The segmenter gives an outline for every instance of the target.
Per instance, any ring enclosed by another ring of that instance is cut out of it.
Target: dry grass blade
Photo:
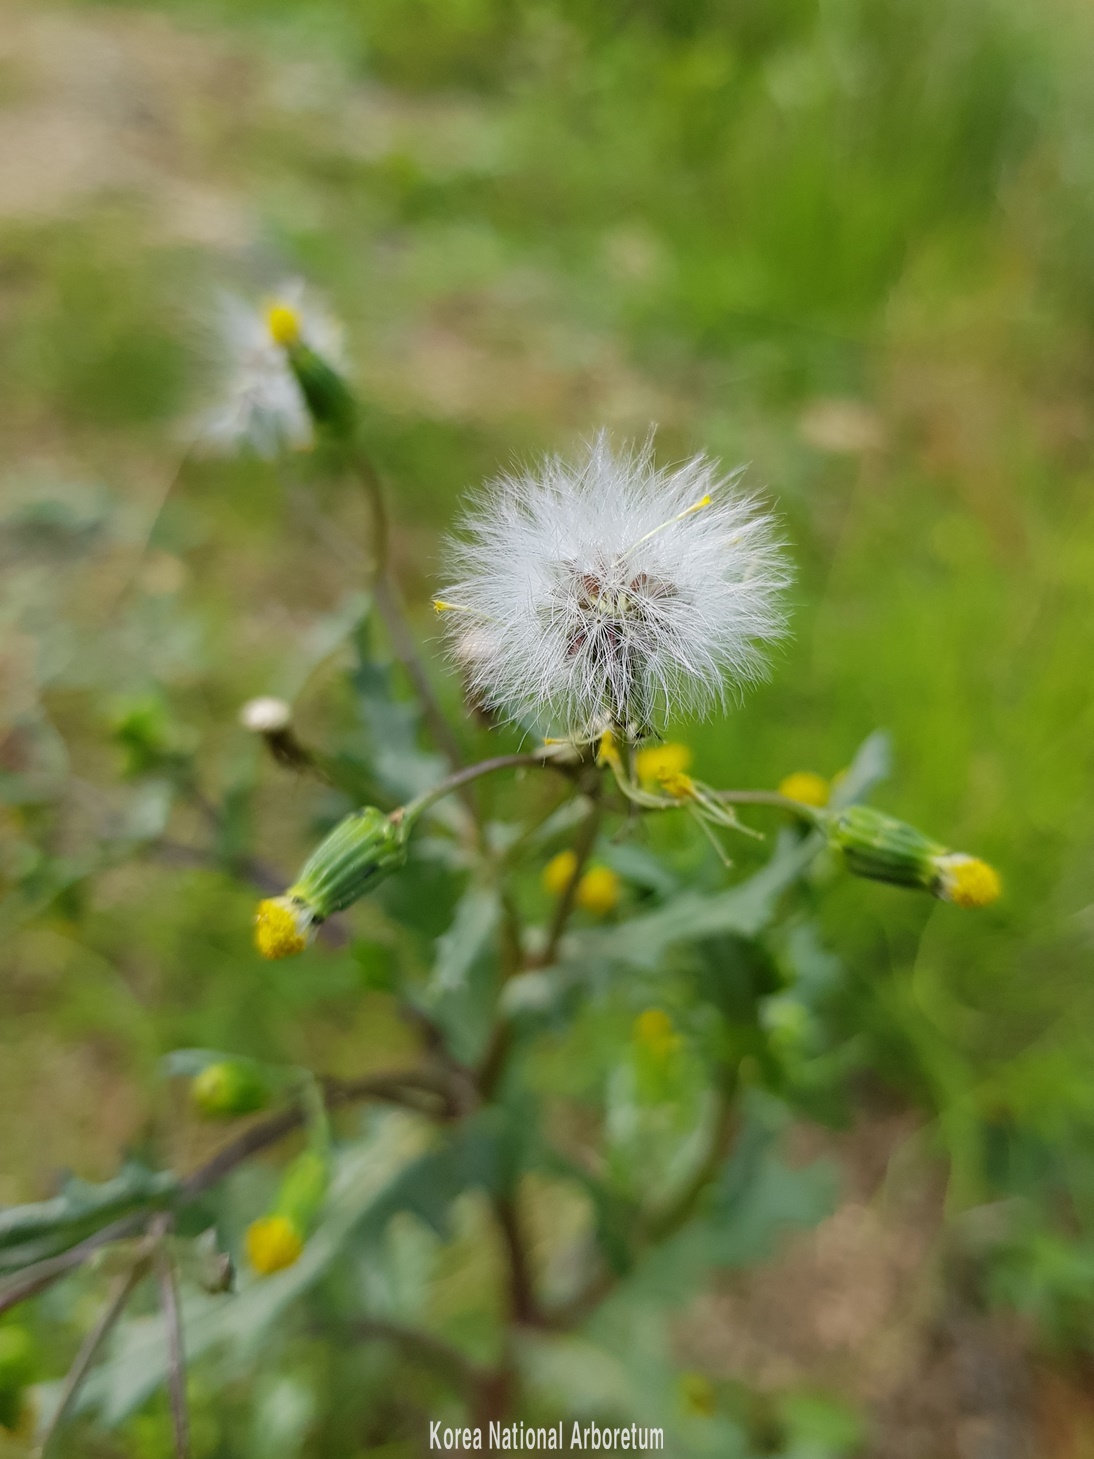
[[[174,1270],[167,1250],[162,1244],[157,1252],[156,1265],[166,1329],[168,1364],[168,1381],[177,1459],[189,1459],[191,1454],[186,1384],[185,1355],[183,1342],[182,1321]]]
[[[151,1242],[142,1250],[129,1270],[117,1279],[105,1307],[94,1327],[87,1335],[66,1377],[57,1407],[46,1429],[37,1452],[37,1459],[46,1459],[52,1443],[70,1412],[98,1350],[123,1312],[134,1290],[148,1270],[151,1254]]]

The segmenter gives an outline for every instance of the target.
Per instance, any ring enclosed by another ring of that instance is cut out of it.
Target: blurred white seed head
[[[244,704],[238,717],[243,728],[255,734],[265,735],[278,733],[287,729],[291,722],[291,706],[285,701],[275,697],[266,696],[253,699]]]
[[[218,322],[219,346],[224,363],[219,400],[198,419],[196,431],[200,442],[211,454],[227,454],[246,449],[269,459],[283,449],[305,449],[313,445],[313,424],[302,393],[289,363],[285,347],[296,342],[306,344],[336,369],[345,363],[341,328],[299,278],[286,282],[257,305],[229,293],[221,297]]]
[[[674,469],[657,470],[649,447],[616,453],[601,434],[573,464],[552,457],[537,475],[506,476],[463,519],[463,536],[450,544],[455,580],[436,601],[448,629],[452,654],[478,700],[510,718],[576,739],[591,739],[612,726],[636,740],[673,712],[705,712],[765,673],[764,647],[785,631],[781,594],[791,577],[769,515],[701,455]]]

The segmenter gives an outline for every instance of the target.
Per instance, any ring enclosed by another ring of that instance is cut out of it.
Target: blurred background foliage
[[[1092,989],[1094,553],[1091,14],[1063,0],[630,0],[174,0],[63,4],[4,1],[0,54],[0,554],[1,1200],[47,1195],[62,1168],[103,1179],[121,1150],[163,1141],[185,1163],[206,1147],[156,1075],[161,1054],[185,1043],[349,1073],[398,1061],[411,1044],[386,988],[393,939],[435,936],[456,893],[440,872],[411,908],[363,906],[353,917],[363,940],[289,964],[262,964],[250,946],[251,889],[234,873],[249,853],[286,872],[339,808],[264,762],[235,719],[250,694],[287,694],[305,733],[334,749],[363,744],[343,645],[359,609],[368,513],[353,489],[324,481],[311,460],[218,462],[187,454],[187,423],[215,392],[218,291],[259,294],[289,274],[306,275],[344,319],[370,440],[396,503],[398,571],[425,638],[439,542],[466,490],[500,468],[608,425],[622,439],[656,434],[663,461],[703,448],[748,472],[776,501],[797,567],[793,635],[768,683],[726,720],[675,727],[712,783],[770,786],[796,767],[836,773],[875,726],[889,731],[896,770],[877,802],[999,866],[1007,897],[975,917],[885,888],[837,880],[817,907],[825,942],[844,965],[829,1015],[842,1066],[791,1091],[799,1142],[843,1163],[845,1197],[815,1239],[784,1258],[816,1341],[793,1338],[777,1272],[710,1296],[673,1339],[694,1370],[681,1402],[737,1415],[757,1452],[926,1456],[1092,1452],[1094,1416],[1082,1379],[1094,1350],[1094,1000]],[[286,1332],[260,1388],[197,1410],[215,1454],[412,1453],[393,1439],[318,1438],[318,1419],[380,1354],[341,1351],[309,1328]],[[607,1001],[578,1025],[582,1063],[544,1053],[536,1078],[575,1104],[608,1077],[633,1013]],[[468,1209],[437,1257],[411,1228],[393,1236],[392,1279],[413,1283],[434,1259],[449,1273],[452,1311],[465,1312],[477,1217]],[[212,867],[129,852],[160,829],[177,848],[202,841],[201,797],[224,803]],[[166,1454],[166,1413],[156,1398],[103,1453]],[[137,714],[165,751],[151,775],[117,732]],[[197,767],[201,795],[170,809],[170,756]],[[663,831],[681,876],[696,872],[691,840]],[[860,1360],[888,1333],[884,1371],[862,1386]],[[963,1379],[939,1354],[972,1353],[990,1379]],[[974,1447],[996,1429],[1031,1448]],[[488,754],[500,739],[468,727],[467,746]],[[88,1312],[67,1286],[74,1340]]]

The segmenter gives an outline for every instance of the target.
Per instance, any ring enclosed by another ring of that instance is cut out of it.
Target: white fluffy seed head
[[[217,333],[222,366],[219,400],[196,421],[197,440],[208,454],[229,454],[243,449],[271,459],[284,449],[307,449],[313,443],[313,426],[306,402],[272,322],[279,315],[292,315],[298,338],[337,369],[345,363],[341,328],[301,280],[295,279],[284,282],[262,305],[254,305],[228,293],[221,297]]]
[[[704,713],[765,673],[764,647],[785,631],[781,594],[791,577],[770,517],[702,455],[674,469],[658,470],[649,447],[618,453],[601,434],[573,464],[552,457],[537,475],[506,476],[464,517],[462,537],[450,543],[455,579],[438,600],[455,658],[475,699],[516,722],[574,739],[591,740],[609,726],[639,740],[673,712]]]

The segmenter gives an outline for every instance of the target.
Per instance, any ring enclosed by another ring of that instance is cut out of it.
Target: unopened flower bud
[[[545,866],[542,873],[542,882],[545,889],[552,895],[561,896],[569,885],[577,868],[577,857],[573,850],[566,849],[556,854]]]
[[[306,862],[296,882],[287,891],[288,896],[307,903],[319,921],[352,904],[374,883],[401,867],[406,859],[407,826],[402,820],[391,817],[374,807],[366,807],[344,818],[327,836]]]
[[[825,778],[813,771],[795,771],[785,777],[778,786],[778,793],[788,799],[810,807],[821,808],[828,804],[831,792],[831,786]]]
[[[324,1203],[329,1185],[329,1162],[325,1156],[309,1148],[294,1159],[283,1177],[277,1198],[270,1212],[249,1225],[245,1238],[248,1261],[258,1275],[268,1275],[293,1265],[302,1253],[308,1234],[314,1226]]]
[[[332,914],[349,906],[386,876],[400,868],[406,860],[407,822],[391,817],[371,806],[345,817],[318,846],[304,866],[296,882],[283,895],[260,902],[256,916],[256,945],[265,958],[283,958],[304,950],[314,934],[314,928]]]
[[[618,876],[610,867],[597,865],[589,868],[577,883],[576,896],[577,905],[596,916],[606,916],[616,909],[620,900],[621,884]]]
[[[344,379],[326,360],[307,344],[298,340],[286,346],[287,361],[299,386],[312,419],[317,425],[326,427],[337,435],[349,436],[356,422],[357,411],[356,402]]]
[[[269,1088],[257,1069],[243,1061],[223,1060],[208,1065],[193,1078],[190,1088],[190,1098],[195,1108],[204,1116],[210,1118],[229,1118],[263,1108],[269,1100]]]
[[[982,907],[997,899],[1001,892],[1001,882],[995,870],[978,858],[950,850],[926,836],[916,828],[872,808],[856,804],[827,819],[829,843],[842,852],[848,868],[856,875],[923,889],[944,900],[966,908]]]
[[[304,1235],[287,1217],[279,1215],[272,1215],[257,1219],[246,1229],[245,1242],[248,1260],[253,1270],[260,1276],[267,1276],[292,1266],[298,1260],[304,1249]]]
[[[273,1213],[286,1218],[300,1231],[307,1232],[313,1226],[326,1198],[330,1176],[328,1159],[313,1149],[304,1151],[291,1162],[284,1176]]]

